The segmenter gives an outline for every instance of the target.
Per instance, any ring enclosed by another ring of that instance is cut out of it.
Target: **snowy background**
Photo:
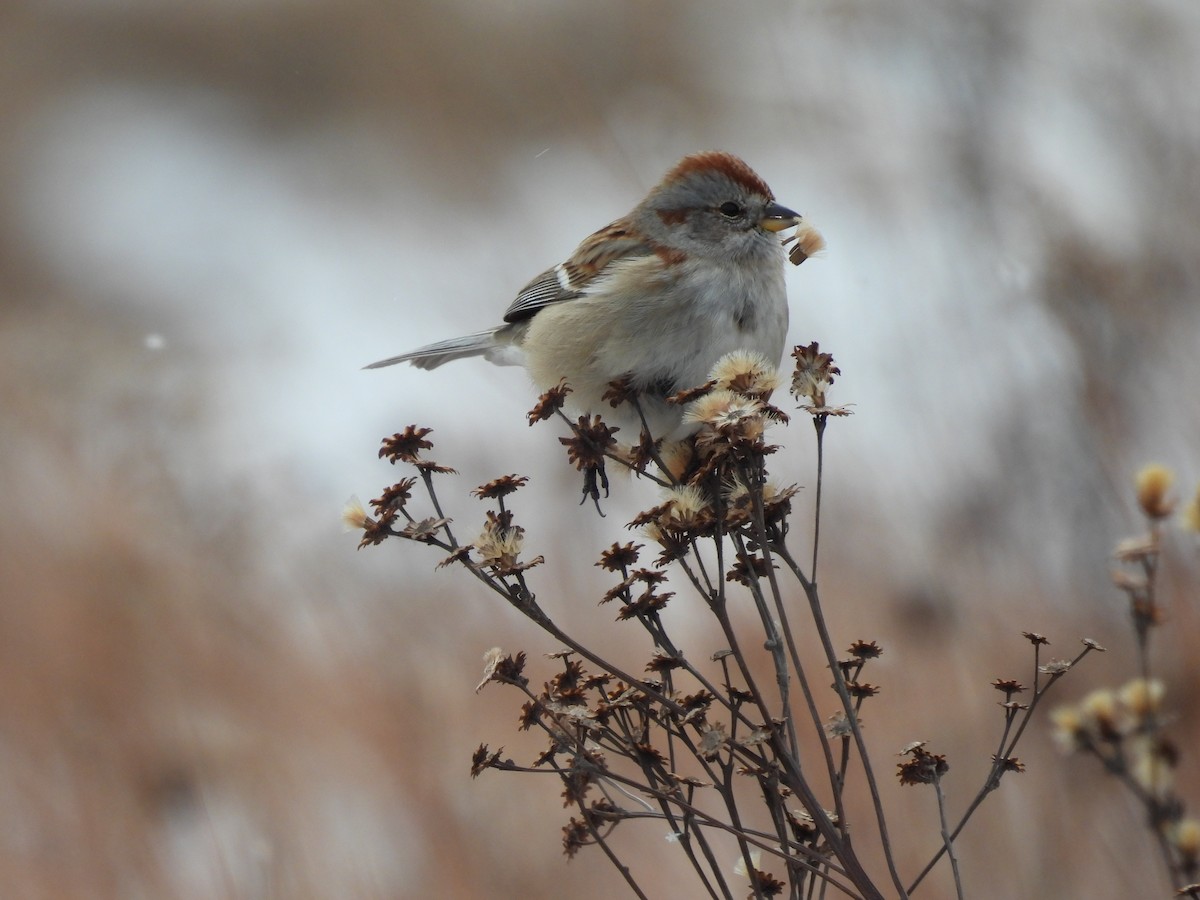
[[[618,882],[599,857],[561,858],[559,799],[497,774],[470,781],[468,755],[480,741],[517,747],[515,696],[472,692],[485,648],[554,650],[459,572],[433,572],[435,556],[395,545],[359,552],[338,518],[347,496],[374,497],[396,474],[376,457],[379,438],[413,422],[435,427],[436,457],[464,473],[444,493],[464,523],[480,512],[465,490],[508,471],[536,476],[516,503],[566,624],[608,629],[592,559],[654,495],[621,479],[604,520],[574,503],[578,486],[550,427],[524,424],[534,396],[521,372],[472,361],[437,370],[360,371],[371,360],[495,323],[519,286],[632,205],[682,154],[715,147],[738,153],[828,238],[827,254],[789,272],[793,343],[820,341],[844,370],[833,397],[856,411],[829,429],[824,589],[845,638],[877,638],[889,649],[878,677],[891,703],[871,726],[878,770],[910,739],[929,738],[952,755],[961,806],[984,773],[996,716],[991,678],[1026,674],[1022,628],[1048,633],[1063,656],[1083,633],[1115,649],[1062,696],[1125,680],[1129,657],[1120,595],[1108,585],[1106,554],[1137,526],[1129,478],[1149,460],[1174,465],[1187,492],[1200,480],[1200,8],[1190,2],[658,2],[223,0],[40,0],[0,10],[0,556],[0,880],[21,897],[395,897],[612,896]],[[1110,786],[1059,760],[1042,730],[1027,737],[1030,772],[992,798],[963,847],[964,870],[983,898],[1166,895],[1138,822]],[[1188,735],[1197,733],[1195,661],[1166,635],[1158,657]],[[910,870],[937,845],[933,809],[888,786],[897,815],[928,817],[903,853]],[[807,426],[790,428],[776,469],[811,484],[813,453]],[[1172,545],[1183,593],[1195,601],[1194,549]],[[659,860],[644,876],[654,896],[672,896],[672,867]],[[1122,866],[1069,867],[1104,851],[1125,855]],[[1200,623],[1186,604],[1171,612],[1176,635]],[[697,646],[717,640],[696,623]]]

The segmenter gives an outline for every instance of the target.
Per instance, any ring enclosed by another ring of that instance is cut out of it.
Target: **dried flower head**
[[[522,527],[511,524],[511,514],[488,511],[484,526],[478,538],[472,543],[483,564],[490,565],[501,575],[512,574],[537,565],[542,561],[540,557],[523,564],[518,561],[525,533]]]
[[[492,648],[485,652],[484,657],[484,666],[483,677],[476,687],[475,692],[479,693],[486,684],[491,681],[496,671],[497,665],[504,655],[502,649],[498,646]]]
[[[1081,715],[1076,706],[1064,705],[1053,710],[1050,715],[1055,742],[1063,752],[1072,752],[1086,748],[1091,743]]]
[[[663,504],[659,507],[662,511],[659,521],[659,526],[677,530],[687,530],[706,525],[712,520],[712,512],[711,503],[704,491],[694,486],[687,485],[666,490]]]
[[[825,733],[830,739],[850,736],[853,732],[852,721],[843,711],[839,711],[829,716],[823,727]]]
[[[536,405],[528,414],[528,419],[531,426],[537,422],[547,420],[564,407],[566,395],[572,391],[564,379],[541,395]]]
[[[806,259],[819,254],[826,248],[825,239],[817,229],[804,219],[797,226],[793,235],[784,240],[784,244],[795,241],[795,245],[788,251],[788,257],[791,263],[798,266]]]
[[[1135,678],[1123,686],[1118,693],[1120,703],[1139,724],[1152,722],[1160,712],[1164,691],[1163,683],[1156,679]]]
[[[420,451],[433,448],[433,443],[425,439],[428,434],[432,432],[432,428],[409,425],[403,431],[383,440],[379,454],[379,458],[386,458],[393,464],[399,461],[414,463],[418,462]]]
[[[504,768],[512,765],[510,761],[501,761],[502,747],[494,752],[490,752],[486,744],[481,744],[473,754],[472,759],[471,772],[472,778],[477,777],[485,768]]]
[[[1021,683],[1013,679],[996,679],[991,683],[995,688],[1005,694],[1006,698],[1010,697],[1014,694],[1023,692],[1025,689]]]
[[[1053,659],[1045,664],[1038,667],[1038,671],[1044,674],[1055,676],[1065,674],[1072,666],[1071,660],[1057,659]]]
[[[1193,867],[1200,858],[1200,821],[1193,818],[1183,818],[1172,825],[1168,830],[1168,839],[1173,847],[1178,851],[1185,864]]]
[[[771,480],[761,485],[760,495],[766,522],[770,524],[783,520],[791,510],[791,499],[800,491],[797,485],[781,486]],[[743,524],[749,521],[754,508],[754,494],[741,479],[735,481],[726,488],[725,495],[727,505],[726,512],[727,525],[731,527]]]
[[[993,763],[998,764],[1003,771],[1007,772],[1011,771],[1019,774],[1024,772],[1026,768],[1024,763],[1020,761],[1017,757],[1000,757],[993,755],[992,757]]]
[[[1078,705],[1084,728],[1094,735],[1109,740],[1119,737],[1122,731],[1122,721],[1116,695],[1113,691],[1104,688],[1091,691]]]
[[[622,545],[615,543],[601,554],[601,559],[595,565],[611,572],[623,572],[638,561],[640,545],[633,542]]]
[[[884,650],[874,641],[869,642],[861,640],[857,640],[850,645],[848,653],[860,660],[872,659],[880,657]]]
[[[416,483],[417,478],[409,477],[402,480],[384,490],[380,497],[370,501],[371,506],[381,515],[404,508],[412,496],[412,489]]]
[[[1176,761],[1176,755],[1173,747],[1152,736],[1139,736],[1129,741],[1128,751],[1130,776],[1147,794],[1163,801],[1171,791],[1174,784],[1174,775],[1173,771]]]
[[[601,399],[614,408],[627,404],[636,403],[641,393],[634,384],[632,375],[626,375],[608,383],[607,387]]]
[[[352,495],[346,502],[342,512],[343,529],[347,532],[356,531],[362,531],[374,522],[367,514],[363,505],[357,496]]]
[[[499,477],[480,486],[470,492],[481,499],[500,499],[516,491],[528,483],[528,477],[513,474]]]
[[[1026,631],[1021,634],[1035,646],[1045,645],[1049,645],[1049,641],[1045,636],[1035,632]]]
[[[897,776],[901,785],[930,784],[940,780],[943,775],[948,771],[948,763],[944,755],[930,753],[919,746],[908,752],[909,760],[897,764]]]
[[[686,409],[683,416],[684,421],[709,426],[715,429],[730,429],[749,419],[761,418],[763,407],[761,401],[726,389],[716,389],[693,401]]]
[[[797,399],[807,398],[812,407],[822,409],[826,407],[826,393],[833,383],[835,377],[842,373],[835,364],[831,354],[820,352],[819,343],[815,341],[806,347],[798,346],[794,349],[792,355],[796,362],[790,390]]]
[[[728,740],[728,736],[723,723],[718,721],[705,727],[702,732],[698,748],[699,754],[706,760],[714,760]]]
[[[748,555],[739,555],[726,576],[726,580],[749,586],[758,579],[769,577],[771,570],[778,567],[768,563],[766,559],[756,554],[752,553]]]
[[[1136,495],[1139,506],[1148,518],[1157,520],[1169,517],[1175,508],[1175,500],[1166,496],[1174,481],[1174,476],[1171,470],[1161,464],[1150,464],[1143,467],[1137,474],[1135,478]]]
[[[730,391],[741,395],[763,400],[767,399],[779,385],[780,381],[778,367],[774,365],[762,354],[752,351],[740,350],[727,354],[719,360],[710,373],[710,378],[715,384],[716,389]]]
[[[606,452],[617,443],[613,435],[619,428],[607,426],[598,415],[591,418],[585,415],[578,419],[574,427],[575,433],[570,437],[562,437],[558,439],[567,449],[569,461],[580,471],[603,467]]]

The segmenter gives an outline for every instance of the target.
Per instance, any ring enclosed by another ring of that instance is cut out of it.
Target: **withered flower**
[[[880,689],[878,686],[863,682],[847,681],[846,686],[847,690],[851,697],[859,699],[863,699],[875,696],[879,693]]]
[[[1174,785],[1174,769],[1178,760],[1178,751],[1170,742],[1151,736],[1137,736],[1128,742],[1127,750],[1130,758],[1129,772],[1133,779],[1146,793],[1160,801],[1166,800]]]
[[[579,417],[571,437],[560,437],[559,442],[567,448],[568,459],[577,469],[585,474],[584,496],[595,500],[599,499],[601,487],[607,496],[608,483],[605,467],[605,454],[618,443],[613,435],[621,429],[607,426],[598,414],[591,419],[586,415]]]
[[[1157,679],[1146,679],[1138,677],[1125,684],[1118,692],[1118,700],[1140,724],[1151,723],[1160,712],[1163,698],[1165,692],[1163,683]]]
[[[1158,464],[1151,464],[1143,467],[1137,474],[1135,478],[1136,497],[1142,511],[1149,519],[1160,520],[1171,515],[1175,507],[1175,500],[1166,496],[1173,484],[1175,476],[1169,468]]]
[[[1169,828],[1167,834],[1169,842],[1178,850],[1186,865],[1194,866],[1200,858],[1200,822],[1192,818],[1182,818]]]
[[[595,779],[595,774],[590,767],[574,766],[564,772],[560,773],[564,788],[562,794],[564,807],[578,804],[584,801]]]
[[[622,546],[618,543],[614,543],[611,547],[603,552],[599,562],[593,564],[610,572],[623,572],[630,566],[636,563],[638,559],[638,552],[643,546],[632,541]]]
[[[370,504],[377,512],[381,514],[387,511],[403,509],[412,496],[412,489],[416,483],[417,478],[408,477],[385,489],[379,498],[371,500]]]
[[[519,556],[523,545],[524,529],[520,526],[512,525],[512,511],[495,512],[489,509],[483,529],[473,545],[479,556],[482,563],[493,567],[497,574],[504,575],[514,574],[540,564],[543,560],[539,557],[526,563],[519,562]]]
[[[629,466],[637,472],[644,473],[649,465],[655,461],[663,446],[663,439],[654,439],[649,432],[642,430],[637,443],[628,448],[627,459]]]
[[[383,440],[379,454],[379,458],[386,458],[393,464],[399,461],[414,463],[418,462],[420,450],[432,449],[433,443],[425,439],[428,434],[432,432],[432,428],[409,425],[403,431]]]
[[[798,346],[794,349],[792,355],[796,362],[791,385],[791,392],[797,399],[808,398],[812,407],[822,409],[826,408],[826,393],[834,382],[835,377],[842,373],[835,364],[832,355],[819,351],[819,343],[814,341],[806,347]]]
[[[823,727],[825,734],[831,738],[847,737],[853,733],[852,720],[846,715],[844,711],[838,711],[830,716]]]
[[[491,753],[486,744],[481,744],[472,757],[471,774],[472,778],[476,777],[484,770],[488,768],[504,768],[505,764],[501,762],[500,758],[503,748]]]
[[[550,693],[560,698],[569,691],[576,689],[586,674],[581,661],[569,659],[564,662],[564,669],[552,677],[550,684]]]
[[[785,519],[791,509],[791,499],[800,491],[797,485],[782,487],[771,481],[767,481],[759,487],[765,522],[769,525],[777,523]],[[726,492],[726,525],[731,528],[748,522],[754,507],[754,495],[749,487],[741,480],[736,480]]]
[[[368,546],[378,546],[383,540],[394,535],[392,526],[399,514],[393,510],[380,516],[377,521],[364,514],[363,521],[363,535],[358,546],[358,550]],[[402,531],[400,536],[408,536]]]
[[[1051,721],[1054,729],[1053,736],[1055,742],[1063,752],[1072,752],[1083,749],[1090,745],[1090,739],[1087,728],[1078,708],[1071,706],[1063,706],[1053,709],[1050,715]]]
[[[589,690],[605,687],[614,677],[609,673],[602,673],[589,674],[582,683],[582,688]]]
[[[482,679],[476,687],[475,692],[479,693],[486,684],[491,681],[496,670],[497,663],[503,657],[503,650],[499,647],[493,647],[484,654],[484,670]]]
[[[949,769],[948,763],[944,755],[930,753],[922,748],[918,747],[911,751],[909,761],[897,764],[898,770],[897,776],[901,785],[931,784],[939,780]]]
[[[883,648],[874,641],[867,642],[862,640],[856,640],[849,648],[848,652],[853,656],[863,660],[877,658],[881,656],[883,652]]]
[[[743,396],[765,401],[779,385],[780,381],[778,367],[770,362],[764,355],[753,351],[739,350],[727,354],[718,361],[709,375],[717,389],[730,391]]]
[[[1061,675],[1068,671],[1072,666],[1071,660],[1053,659],[1047,663],[1038,667],[1038,671],[1043,674],[1056,675]]]
[[[566,396],[572,390],[563,379],[556,386],[543,393],[535,406],[528,414],[529,423],[531,426],[537,422],[547,420],[564,406]]]
[[[714,700],[714,696],[706,690],[702,689],[693,694],[684,696],[678,701],[681,708],[688,712],[700,709],[705,710],[709,708]]]
[[[564,852],[569,858],[573,858],[581,847],[586,846],[589,842],[590,831],[586,823],[572,817],[567,825],[563,827],[563,842]]]
[[[529,679],[523,675],[526,662],[526,655],[523,650],[514,655],[505,655],[498,659],[491,674],[491,680],[501,683],[514,685],[523,687],[528,684]]]
[[[660,673],[680,668],[684,666],[686,661],[682,658],[670,656],[661,653],[657,653],[645,666],[645,671]]]
[[[721,749],[728,742],[728,736],[723,722],[716,722],[703,729],[697,751],[704,760],[715,760]]]
[[[1034,645],[1049,645],[1049,640],[1044,636],[1035,632],[1026,631],[1021,634]]]
[[[343,507],[342,516],[343,527],[345,531],[361,531],[368,527],[372,522],[361,502],[356,496],[351,496]],[[376,501],[371,501],[373,505]]]
[[[1006,697],[1010,697],[1015,694],[1024,692],[1025,688],[1022,684],[1014,679],[1003,679],[997,678],[992,683],[993,687],[1002,692],[1005,693]]]
[[[698,423],[726,439],[755,439],[762,436],[763,428],[763,401],[726,389],[712,391],[691,403],[682,417],[685,422]],[[707,443],[714,443],[719,439],[715,436],[710,436]]]
[[[663,609],[674,595],[673,592],[658,593],[655,585],[650,584],[638,597],[621,607],[618,616],[618,620],[627,620],[656,613]]]
[[[634,386],[632,375],[628,374],[617,379],[610,381],[601,399],[609,403],[610,407],[617,408],[625,404],[635,403],[640,395],[639,389]]]
[[[667,758],[656,748],[651,743],[644,741],[636,742],[631,746],[631,756],[642,765],[661,765],[667,763]]]
[[[762,556],[752,553],[748,555],[740,555],[726,575],[726,580],[749,586],[756,580],[760,578],[767,578],[771,570],[778,567],[768,563]]]
[[[786,887],[786,883],[774,877],[771,873],[755,868],[751,868],[748,873],[749,880],[753,889],[749,896],[754,897],[759,894],[769,897],[781,895]]]
[[[795,241],[795,245],[788,252],[789,261],[794,265],[798,266],[805,260],[822,252],[826,247],[825,239],[817,229],[806,221],[802,221],[797,226],[793,235],[784,239],[783,244]]]
[[[520,730],[528,730],[540,721],[542,716],[543,708],[539,702],[531,700],[523,704],[521,708],[521,712],[518,721]]]
[[[445,466],[431,460],[419,460],[410,461],[413,465],[422,472],[434,474],[457,474],[457,470],[451,467]]]
[[[472,490],[472,494],[482,499],[500,499],[516,491],[528,483],[528,477],[513,474],[499,477]]]
[[[1007,757],[1001,758],[993,754],[992,758],[993,762],[1000,765],[1003,771],[1010,772],[1023,773],[1027,767],[1016,757]]]

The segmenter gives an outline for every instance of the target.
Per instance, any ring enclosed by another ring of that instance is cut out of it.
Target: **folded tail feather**
[[[404,362],[410,362],[415,367],[421,369],[433,369],[452,360],[484,355],[496,348],[495,329],[485,331],[431,344],[406,353],[372,363],[363,368],[370,369],[380,368]]]

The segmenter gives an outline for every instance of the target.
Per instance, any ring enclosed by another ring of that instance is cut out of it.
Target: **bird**
[[[500,365],[522,364],[540,391],[564,382],[571,388],[570,404],[581,412],[599,414],[638,435],[643,418],[611,409],[603,397],[612,382],[623,378],[637,392],[645,424],[655,439],[680,440],[689,430],[679,406],[666,400],[677,392],[704,384],[717,360],[734,351],[758,352],[775,366],[782,360],[790,312],[784,276],[785,252],[778,233],[801,223],[801,215],[778,203],[765,181],[743,159],[722,150],[685,155],[629,213],[586,237],[567,260],[538,274],[519,291],[496,326],[435,343],[367,365],[374,369],[406,362],[426,371],[453,360],[478,356]]]

